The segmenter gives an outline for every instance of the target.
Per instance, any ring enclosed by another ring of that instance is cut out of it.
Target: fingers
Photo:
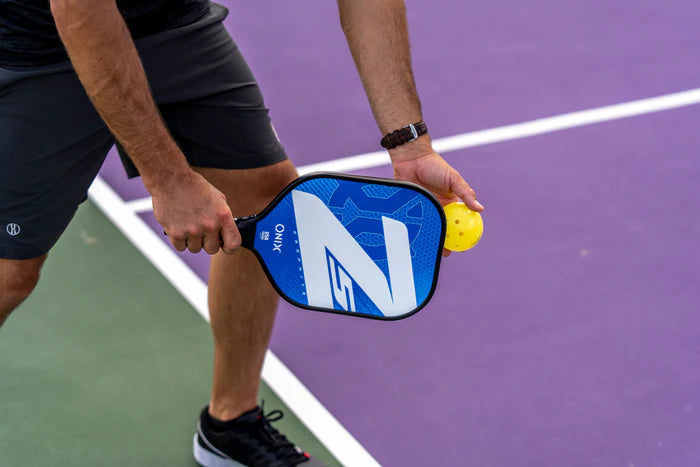
[[[231,254],[241,245],[241,236],[230,212],[229,215],[226,219],[222,221],[222,226],[220,234],[221,247],[225,254]]]
[[[443,248],[442,257],[448,257],[450,256],[452,252],[450,250]]]
[[[227,254],[232,254],[241,245],[241,237],[230,211],[227,216],[223,216],[225,219],[220,226],[213,222],[202,221],[203,229],[192,227],[185,232],[180,232],[176,230],[174,234],[164,231],[164,234],[168,236],[174,248],[178,251],[182,252],[188,250],[193,253],[197,253],[204,249],[208,254],[213,255],[217,253],[221,249]]]
[[[206,232],[203,236],[195,234],[181,234],[177,236],[167,234],[174,248],[178,251],[182,252],[187,250],[193,253],[199,253],[203,248],[207,254],[212,255],[216,254],[221,249],[227,254],[232,254],[239,247],[241,242],[239,232],[232,221],[233,228],[224,229]]]
[[[203,242],[203,237],[200,229],[194,227],[189,229],[187,239],[186,238],[187,249],[192,253],[197,253],[202,250]]]
[[[186,234],[183,232],[179,232],[169,233],[166,231],[163,232],[167,235],[170,241],[173,246],[177,251],[182,252],[187,248]]]
[[[204,235],[199,234],[197,229],[193,228],[187,233],[176,232],[175,234],[171,234],[164,232],[170,240],[172,245],[177,251],[182,252],[188,250],[192,253],[199,253],[203,247],[208,254],[216,254],[220,248],[220,243],[218,233],[208,232]]]
[[[219,250],[221,246],[220,241],[220,227],[217,221],[206,221],[201,221],[204,232],[202,241],[202,245],[207,254],[212,255],[216,254]]]
[[[451,178],[451,191],[464,202],[467,207],[476,212],[480,212],[484,210],[484,207],[477,201],[475,192],[462,177],[458,172],[454,171]]]
[[[218,231],[216,234],[212,233],[208,233],[204,236],[203,241],[203,247],[207,254],[212,255],[217,253],[221,247],[221,243],[219,233],[218,235]]]

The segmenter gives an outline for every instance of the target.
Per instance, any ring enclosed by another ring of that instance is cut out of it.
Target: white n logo
[[[390,284],[379,268],[321,200],[314,195],[294,189],[292,194],[297,225],[298,237],[309,305],[329,308],[333,308],[333,294],[328,277],[327,249],[344,268],[385,316],[396,316],[410,311],[417,306],[408,234],[408,230],[403,223],[383,216],[382,222],[387,253]],[[354,309],[354,304],[338,301],[350,310]]]

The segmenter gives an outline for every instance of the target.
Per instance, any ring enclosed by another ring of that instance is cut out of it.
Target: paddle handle
[[[242,241],[241,246],[246,248],[253,251],[253,245],[254,245],[256,229],[255,226],[257,222],[257,215],[252,215],[250,216],[235,218],[236,225],[240,233]]]

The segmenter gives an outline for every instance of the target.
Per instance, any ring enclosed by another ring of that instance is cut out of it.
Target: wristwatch
[[[427,127],[424,121],[418,121],[420,122],[410,124],[385,135],[381,141],[381,146],[387,149],[392,149],[400,145],[410,142],[427,133]]]

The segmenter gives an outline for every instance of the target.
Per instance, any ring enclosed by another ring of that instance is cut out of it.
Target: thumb
[[[452,175],[451,180],[451,191],[464,202],[467,207],[473,211],[480,212],[484,210],[484,206],[477,201],[475,192],[456,170]]]
[[[232,254],[241,244],[241,235],[231,214],[222,224],[221,233],[220,232],[222,242],[221,247],[225,254]]]

